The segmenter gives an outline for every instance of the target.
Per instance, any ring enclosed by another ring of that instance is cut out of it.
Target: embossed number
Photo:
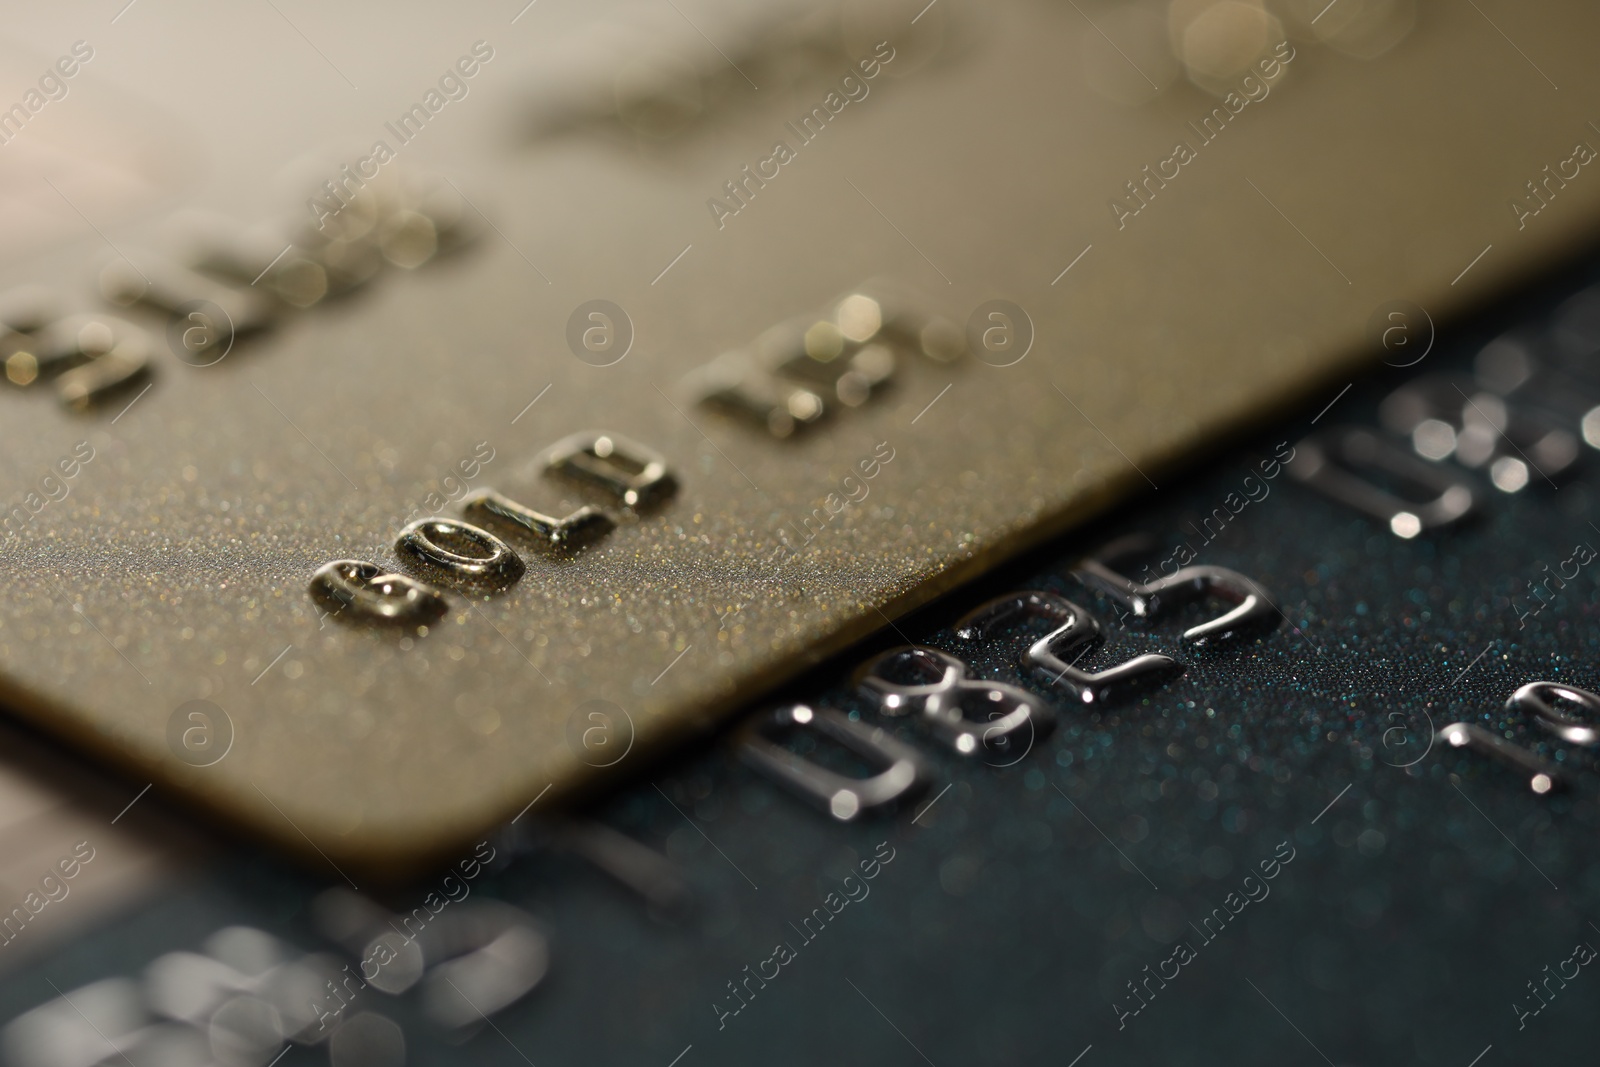
[[[1239,572],[1216,566],[1190,566],[1148,583],[1138,583],[1118,573],[1098,559],[1086,559],[1072,573],[1080,580],[1122,604],[1137,618],[1152,619],[1169,613],[1186,602],[1207,597],[1215,597],[1233,605],[1232,609],[1219,616],[1184,630],[1183,640],[1199,645],[1211,640],[1233,636],[1249,630],[1274,628],[1280,617],[1266,593],[1257,583]]]
[[[1074,693],[1085,705],[1103,700],[1110,688],[1171,677],[1184,671],[1183,663],[1161,654],[1143,654],[1099,672],[1084,672],[1064,657],[1076,651],[1081,654],[1100,639],[1099,624],[1087,610],[1056,594],[1040,591],[1023,591],[990,601],[964,616],[956,625],[956,635],[966,640],[979,640],[1011,622],[1042,617],[1054,625],[1054,629],[1033,643],[1020,657],[1021,664]]]
[[[885,730],[854,722],[836,710],[795,704],[760,716],[749,724],[739,742],[739,755],[748,765],[843,823],[853,821],[862,814],[882,809],[913,794],[925,785],[926,771],[916,751],[892,737]],[[772,738],[776,732],[795,729],[812,730],[878,767],[875,773],[865,778],[849,777],[822,767],[789,751]]]
[[[961,755],[988,754],[990,766],[1010,766],[1022,759],[1036,739],[1052,727],[1055,714],[1048,704],[1019,687],[991,681],[968,679],[968,665],[955,657],[925,646],[907,646],[888,651],[867,662],[856,675],[859,691],[877,702],[881,711],[890,716],[918,713],[930,721],[939,740]],[[905,684],[893,681],[888,675],[897,670],[928,678],[927,683]]]

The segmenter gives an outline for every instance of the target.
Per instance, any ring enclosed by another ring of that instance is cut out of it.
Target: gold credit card
[[[338,865],[397,872],[437,857],[497,821],[599,789],[783,680],[982,569],[1135,493],[1158,492],[1201,447],[1292,405],[1333,398],[1362,361],[1421,359],[1434,322],[1583,240],[1600,216],[1592,7],[1376,3],[985,4],[899,0],[846,6],[680,5],[397,14],[392,8],[239,13],[141,6],[88,26],[66,11],[33,12],[15,32],[39,61],[3,82],[0,164],[57,146],[27,190],[63,233],[45,253],[3,252],[5,485],[0,695],[17,714],[228,820]],[[185,154],[183,167],[136,167],[70,132],[124,114]],[[166,186],[131,220],[123,191],[89,194],[112,163]],[[205,42],[253,39],[248,56]]]

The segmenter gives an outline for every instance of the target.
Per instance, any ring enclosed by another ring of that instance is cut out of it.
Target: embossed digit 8
[[[931,723],[935,737],[963,757],[984,753],[997,758],[984,760],[992,766],[1009,766],[1021,760],[1035,740],[1053,725],[1055,715],[1048,704],[1019,687],[968,677],[969,666],[954,656],[925,646],[906,646],[885,652],[866,663],[855,675],[859,692],[876,702],[885,715],[918,714]],[[896,669],[930,679],[927,683],[903,684],[888,677]]]

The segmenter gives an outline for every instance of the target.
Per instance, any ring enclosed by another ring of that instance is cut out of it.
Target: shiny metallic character
[[[1527,777],[1529,788],[1536,794],[1544,795],[1567,786],[1566,776],[1556,767],[1525,748],[1511,743],[1494,733],[1474,724],[1458,722],[1444,726],[1437,735],[1454,748],[1471,750],[1490,756],[1514,769]]]
[[[1055,628],[1028,647],[1018,662],[1052,682],[1074,692],[1084,705],[1103,701],[1111,688],[1163,679],[1182,673],[1185,665],[1162,654],[1143,654],[1099,672],[1084,672],[1073,665],[1100,637],[1099,624],[1087,610],[1056,594],[1040,591],[1024,591],[994,599],[964,616],[956,625],[956,635],[965,640],[979,640],[990,636],[998,629],[1016,621],[1037,618],[1048,620]],[[1063,657],[1076,651],[1080,654],[1069,661]]]
[[[529,508],[490,488],[471,491],[462,500],[463,514],[469,519],[514,530],[545,548],[560,551],[573,549],[602,537],[615,528],[616,523],[597,508],[585,506],[562,519],[548,516]]]
[[[794,704],[757,717],[743,729],[738,744],[740,758],[751,767],[839,821],[851,822],[863,814],[881,810],[920,791],[926,784],[926,771],[916,751],[889,735],[888,731],[855,722],[836,710]],[[881,769],[868,778],[852,778],[826,769],[789,751],[772,738],[775,734],[788,729],[811,729]]]
[[[931,724],[936,738],[963,757],[982,753],[1003,758],[991,765],[1008,766],[1020,760],[1036,739],[1054,725],[1054,711],[1046,702],[1018,687],[984,680],[969,680],[967,665],[955,657],[926,646],[907,646],[887,651],[868,662],[856,675],[859,692],[876,701],[883,714],[894,716],[917,714]],[[908,685],[892,681],[889,676],[899,670],[932,679],[926,683]]]
[[[1577,720],[1557,709],[1551,698],[1560,698],[1578,705],[1591,715],[1600,715],[1600,697],[1590,691],[1552,681],[1536,681],[1520,686],[1506,702],[1506,710],[1526,712],[1542,727],[1568,743],[1588,747],[1600,746],[1600,729]]]
[[[402,530],[396,542],[396,551],[404,558],[431,575],[463,584],[502,588],[513,584],[523,576],[526,568],[522,560],[504,541],[487,531],[462,521],[439,518],[430,518],[411,523]]]
[[[1138,619],[1153,619],[1169,614],[1183,603],[1213,597],[1235,606],[1224,614],[1186,629],[1182,640],[1199,645],[1211,640],[1235,636],[1245,632],[1276,627],[1280,616],[1270,599],[1259,585],[1245,575],[1227,568],[1203,565],[1187,567],[1148,583],[1138,583],[1118,573],[1097,559],[1085,559],[1071,573],[1085,584],[1101,591],[1127,608]]]
[[[1474,511],[1478,500],[1467,478],[1415,456],[1373,432],[1353,427],[1321,432],[1297,443],[1295,455],[1285,468],[1292,477],[1336,501],[1386,524],[1396,536],[1406,539],[1460,522]],[[1363,469],[1378,471],[1434,494],[1416,502],[1403,499],[1355,473]]]
[[[348,609],[353,617],[412,625],[431,623],[445,614],[449,605],[439,590],[408,576],[387,572],[369,561],[339,560],[325,564],[315,572],[310,584],[311,594],[330,603],[338,614]]]
[[[542,461],[547,472],[602,489],[615,496],[622,505],[634,508],[658,503],[675,493],[677,485],[664,457],[648,447],[613,433],[590,431],[574,434],[561,440],[546,451]]]

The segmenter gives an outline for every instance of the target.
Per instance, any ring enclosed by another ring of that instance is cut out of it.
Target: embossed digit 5
[[[956,625],[956,635],[965,640],[977,640],[1014,621],[1040,617],[1056,625],[1054,629],[1033,643],[1020,657],[1020,664],[1076,694],[1080,701],[1087,704],[1103,701],[1110,688],[1161,679],[1183,673],[1183,663],[1162,654],[1143,654],[1099,672],[1085,672],[1073,666],[1084,651],[1101,639],[1099,624],[1088,611],[1061,596],[1043,591],[1025,591],[994,599],[964,616]],[[1076,651],[1080,654],[1069,661],[1064,657]]]
[[[1071,573],[1086,585],[1101,591],[1124,606],[1138,619],[1156,619],[1187,602],[1212,596],[1234,606],[1224,614],[1186,629],[1182,640],[1198,645],[1214,639],[1232,637],[1249,630],[1270,629],[1276,626],[1280,616],[1264,590],[1249,577],[1227,568],[1206,565],[1186,567],[1149,583],[1138,583],[1113,570],[1099,559],[1085,559]]]

